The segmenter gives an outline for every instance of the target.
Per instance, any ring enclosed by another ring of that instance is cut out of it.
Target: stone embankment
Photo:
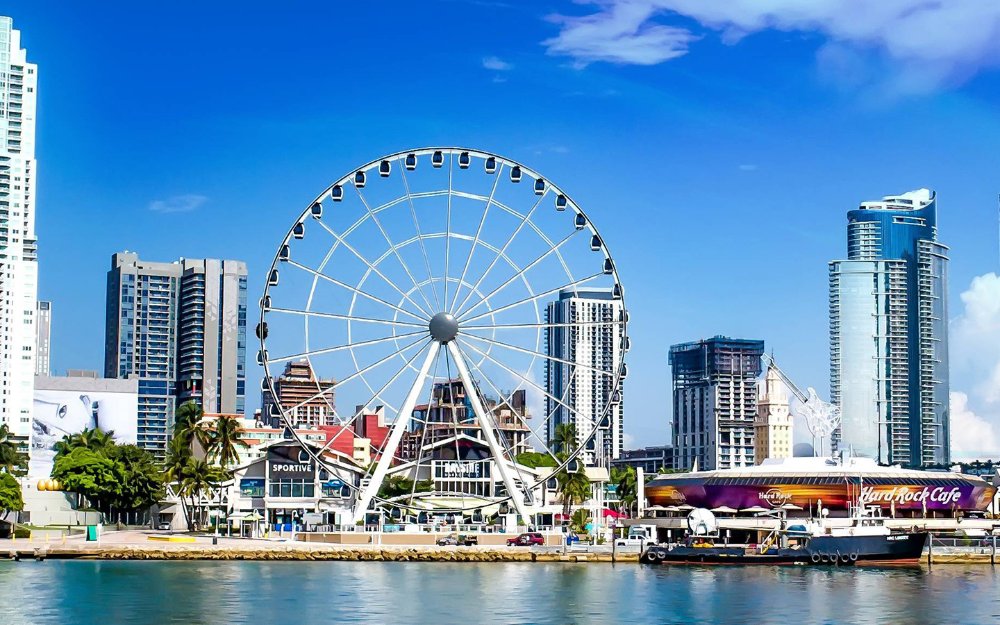
[[[460,547],[392,546],[379,547],[327,546],[257,542],[243,545],[182,544],[119,544],[105,545],[79,544],[19,545],[0,549],[0,557],[6,556],[15,559],[96,559],[119,560],[253,560],[276,561],[365,561],[432,562],[638,562],[638,553],[589,553],[576,551],[565,554],[556,549],[536,550],[521,548]]]

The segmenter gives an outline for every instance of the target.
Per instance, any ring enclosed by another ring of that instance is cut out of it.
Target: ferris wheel
[[[509,505],[526,519],[541,504],[538,493],[558,470],[597,462],[614,433],[613,415],[620,407],[625,354],[629,347],[623,288],[612,256],[592,221],[564,191],[536,172],[512,160],[483,151],[441,147],[398,152],[363,165],[327,187],[296,217],[278,246],[261,299],[258,363],[265,368],[262,390],[273,398],[270,409],[338,486],[355,522],[374,506],[401,514],[441,510],[461,513]],[[284,380],[297,376],[296,394]],[[319,428],[324,435],[311,435],[305,425]]]

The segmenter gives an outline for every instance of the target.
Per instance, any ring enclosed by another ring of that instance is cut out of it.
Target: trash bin
[[[97,541],[99,536],[98,529],[96,525],[88,525],[86,532],[86,541]]]

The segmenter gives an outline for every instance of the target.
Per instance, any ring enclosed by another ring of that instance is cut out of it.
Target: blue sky
[[[40,241],[40,295],[54,301],[53,369],[103,368],[105,274],[113,252],[128,248],[153,261],[182,256],[237,258],[249,263],[251,302],[261,294],[264,271],[290,222],[320,190],[354,167],[384,154],[421,145],[466,145],[496,152],[530,165],[569,191],[599,225],[628,290],[633,326],[625,429],[635,444],[667,442],[669,409],[668,345],[718,334],[761,339],[800,385],[828,390],[827,261],[845,256],[846,211],[859,202],[924,186],[939,193],[939,238],[951,248],[951,313],[973,336],[982,329],[1000,349],[1000,285],[987,274],[998,271],[997,200],[1000,165],[1000,49],[987,34],[1000,32],[997,10],[960,2],[930,15],[913,1],[890,0],[871,14],[853,15],[847,3],[825,2],[803,17],[786,0],[701,5],[683,0],[587,3],[442,1],[418,3],[171,3],[154,8],[125,2],[75,3],[37,0],[7,5],[39,74],[37,227]],[[966,394],[963,419],[987,442],[1000,428],[1000,364],[957,354],[951,389]],[[965,311],[961,295],[980,292],[986,311]]]

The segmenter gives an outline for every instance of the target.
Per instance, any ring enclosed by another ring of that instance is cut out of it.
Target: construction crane
[[[794,415],[800,417],[805,421],[807,428],[812,436],[814,456],[817,450],[816,443],[818,438],[822,453],[823,441],[831,435],[841,423],[841,411],[840,407],[819,398],[815,390],[810,386],[805,393],[784,373],[771,356],[765,353],[760,358],[766,367],[773,368],[783,383],[795,396],[799,402],[792,411]]]

